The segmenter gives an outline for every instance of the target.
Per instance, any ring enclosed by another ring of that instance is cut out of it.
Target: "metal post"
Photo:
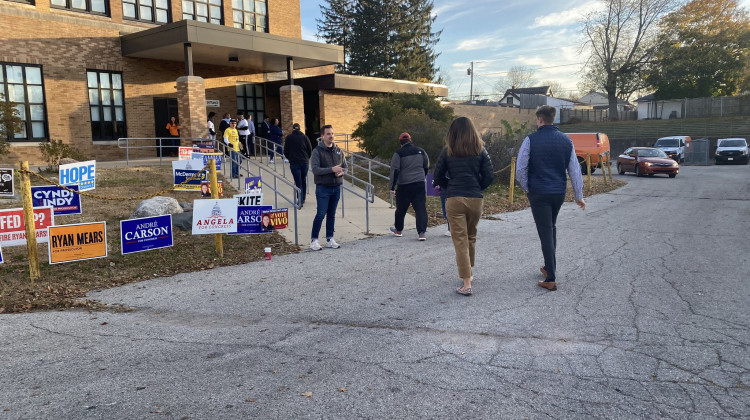
[[[344,191],[343,186],[344,185],[340,186],[340,194],[341,200],[340,198],[341,203],[342,217],[345,217],[345,204],[344,200],[345,194],[345,189]]]
[[[194,76],[193,67],[193,59],[191,43],[184,43],[184,52],[185,66],[186,76]]]
[[[27,253],[29,264],[29,274],[31,283],[39,279],[40,275],[35,223],[32,200],[30,178],[28,174],[29,166],[27,161],[20,162],[22,190],[22,197],[27,245]]]
[[[591,190],[591,155],[589,154],[587,154],[586,159],[587,173],[588,179],[588,183],[589,193]]]
[[[218,199],[219,197],[218,193],[219,193],[217,177],[216,168],[216,164],[215,159],[209,159],[209,177],[211,189],[211,195],[212,199]],[[224,253],[223,246],[223,241],[222,234],[214,234],[216,251],[219,257],[223,258]]]
[[[370,191],[371,187],[372,186],[368,185],[365,190],[366,194],[365,202],[366,210],[366,234],[369,234],[369,198],[369,194],[375,194],[371,192]]]

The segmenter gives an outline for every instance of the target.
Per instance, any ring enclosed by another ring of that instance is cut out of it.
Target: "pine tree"
[[[400,28],[402,32],[398,34],[399,41],[397,44],[401,51],[397,51],[398,60],[391,77],[402,79],[422,81],[433,81],[437,74],[438,70],[435,66],[435,61],[439,54],[434,53],[434,48],[438,41],[442,31],[432,32],[432,25],[437,17],[432,16],[433,0],[405,0],[402,6],[401,18],[403,23]]]
[[[338,71],[347,72],[348,54],[350,50],[354,12],[355,0],[327,0],[328,7],[321,4],[322,19],[316,19],[318,33],[318,37],[323,39],[328,43],[342,46],[344,50],[344,64],[336,67]]]

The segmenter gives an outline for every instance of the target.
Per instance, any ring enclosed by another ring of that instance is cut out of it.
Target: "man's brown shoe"
[[[556,283],[557,282],[549,282],[539,281],[537,285],[548,290],[553,291],[557,290]]]
[[[548,274],[544,266],[540,266],[540,271],[546,280],[548,278]]]

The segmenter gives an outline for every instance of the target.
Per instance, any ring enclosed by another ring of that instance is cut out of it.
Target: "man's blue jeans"
[[[313,222],[311,239],[318,239],[323,219],[326,218],[326,240],[333,238],[334,234],[335,216],[337,205],[340,198],[341,190],[341,186],[330,186],[316,185],[317,212]]]
[[[230,154],[231,164],[231,170],[232,178],[235,178],[239,176],[239,171],[240,153],[233,150],[232,149]]]
[[[290,163],[290,170],[293,176],[294,180],[296,186],[301,189],[300,198],[300,204],[304,204],[306,197],[307,181],[308,163],[306,162],[304,163]]]

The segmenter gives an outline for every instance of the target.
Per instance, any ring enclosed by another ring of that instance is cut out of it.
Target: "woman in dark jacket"
[[[478,223],[482,213],[483,203],[482,191],[493,182],[493,166],[482,140],[471,120],[465,117],[459,117],[452,122],[446,140],[446,146],[442,151],[437,161],[434,176],[435,183],[446,190],[446,209],[456,256],[456,260],[459,276],[464,284],[457,289],[457,293],[467,296],[472,295],[472,268],[475,263],[475,248]]]
[[[269,140],[277,145],[271,147],[276,148],[276,153],[282,154],[283,134],[284,134],[280,126],[280,122],[278,118],[274,118],[272,124],[270,128]],[[269,163],[274,163],[274,151],[269,151]]]

